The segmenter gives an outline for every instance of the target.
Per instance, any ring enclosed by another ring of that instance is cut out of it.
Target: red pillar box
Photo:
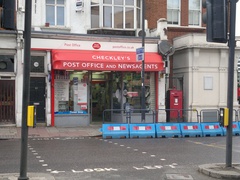
[[[181,119],[182,119],[182,115],[183,101],[183,94],[181,90],[177,90],[173,89],[174,90],[168,90],[167,93],[166,104],[167,122],[177,122],[179,117]]]

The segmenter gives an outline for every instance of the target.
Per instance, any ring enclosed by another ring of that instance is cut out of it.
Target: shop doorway
[[[92,123],[102,122],[103,120],[103,111],[107,109],[111,109],[111,84],[111,73],[109,72],[94,72],[92,73],[91,86],[91,109]],[[111,117],[110,116],[110,112],[106,112],[108,113],[104,113],[104,120],[106,121],[110,121]]]
[[[15,80],[0,80],[0,125],[3,124],[11,124],[15,123]]]
[[[31,77],[30,80],[30,105],[35,105],[36,107],[36,122],[39,123],[45,123],[45,119],[46,115],[45,110],[45,90],[46,86],[45,77]]]

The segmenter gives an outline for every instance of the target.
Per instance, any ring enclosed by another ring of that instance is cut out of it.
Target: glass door
[[[104,116],[104,121],[110,121],[110,112],[107,111],[105,114],[103,114],[106,109],[111,109],[111,97],[112,99],[111,92],[111,72],[92,72],[91,87],[91,115],[92,123],[102,122]]]

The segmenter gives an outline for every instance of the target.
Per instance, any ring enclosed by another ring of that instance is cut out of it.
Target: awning
[[[110,71],[141,71],[142,67],[142,62],[136,60],[136,52],[130,52],[108,51],[102,51],[80,50],[52,50],[52,63],[53,69],[60,70],[79,70]],[[162,71],[164,68],[164,64],[161,57],[158,53],[146,52],[145,55],[145,71]]]

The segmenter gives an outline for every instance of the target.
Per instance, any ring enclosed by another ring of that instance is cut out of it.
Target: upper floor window
[[[201,0],[189,0],[189,25],[196,26],[200,26],[201,10]]]
[[[140,28],[140,0],[91,0],[91,28],[98,28],[102,27],[104,28],[123,29],[133,29]]]
[[[46,0],[46,23],[49,23],[49,25],[56,26],[63,26],[64,24],[64,6],[65,4],[64,0]]]
[[[180,0],[167,0],[167,20],[168,24],[177,25],[181,24],[180,23],[179,20],[180,22]]]

